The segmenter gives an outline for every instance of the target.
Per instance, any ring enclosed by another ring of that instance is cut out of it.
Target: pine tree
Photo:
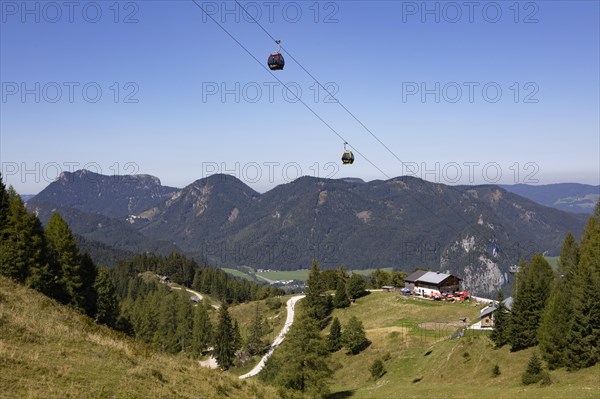
[[[212,326],[208,312],[207,306],[203,300],[196,307],[194,312],[192,341],[191,350],[192,354],[197,357],[201,356],[204,351],[208,349],[212,341]]]
[[[576,270],[579,259],[579,248],[573,236],[569,233],[564,240],[558,264],[558,274],[553,283],[553,287],[543,316],[538,334],[538,339],[543,357],[547,362],[550,369],[556,369],[567,365],[566,353],[569,344],[568,339],[568,333],[571,328],[573,309],[572,297],[573,279],[573,274]]]
[[[178,345],[181,349],[181,351],[190,351],[191,349],[193,338],[193,311],[192,306],[186,291],[178,294],[176,322],[177,322],[175,335],[178,342]]]
[[[251,327],[246,346],[249,353],[253,356],[261,354],[264,352],[267,346],[262,339],[264,332],[264,325],[262,315],[259,308],[258,301],[255,306],[255,312],[253,321]]]
[[[517,275],[517,291],[513,296],[514,298],[511,313],[509,329],[511,350],[515,351],[527,348],[537,344],[537,335],[541,320],[551,288],[552,282],[554,278],[554,274],[549,264],[539,252],[533,255],[529,265],[520,270]]]
[[[540,360],[536,352],[534,351],[531,356],[526,370],[522,376],[522,380],[523,384],[527,385],[534,384],[538,382],[542,379],[542,365]]]
[[[355,299],[360,298],[366,294],[365,288],[366,290],[366,282],[364,278],[358,274],[353,274],[347,282],[347,286],[346,288],[348,297]]]
[[[350,301],[348,298],[346,291],[346,284],[344,280],[340,277],[338,277],[337,285],[334,298],[333,299],[333,305],[337,308],[344,308],[350,306]]]
[[[497,295],[498,305],[495,310],[493,315],[494,321],[494,328],[491,333],[490,337],[494,343],[496,348],[499,348],[503,346],[508,343],[508,333],[509,317],[508,311],[504,303],[504,294],[502,290],[499,290]]]
[[[569,370],[575,370],[596,364],[600,357],[600,291],[597,287],[600,287],[600,201],[589,220],[581,240],[579,262],[573,274],[572,303],[572,321],[567,337],[568,346],[567,351],[567,362]]]
[[[85,312],[85,298],[82,292],[83,285],[81,277],[81,258],[73,234],[66,223],[56,211],[51,217],[46,227],[45,233],[52,262],[60,267],[60,278],[59,283],[62,290],[62,298],[56,298],[63,302],[71,305],[77,309]]]
[[[213,355],[222,370],[227,370],[234,365],[236,338],[234,328],[226,303],[224,302],[219,311],[218,323],[214,332],[214,348]]]
[[[269,359],[264,370],[259,375],[261,379],[268,379],[283,387],[305,393],[309,398],[323,398],[328,392],[328,382],[331,377],[332,373],[327,364],[327,358],[329,354],[326,343],[320,332],[319,322],[303,313],[299,315],[298,319],[291,328],[281,346]]]
[[[352,316],[344,328],[342,335],[342,340],[343,344],[349,351],[353,355],[357,354],[368,345],[369,341],[367,340],[362,322],[355,316]]]
[[[30,270],[32,258],[31,239],[34,233],[31,230],[30,219],[26,209],[20,197],[12,187],[10,187],[4,196],[8,199],[8,211],[5,217],[5,222],[2,227],[1,234],[2,238],[0,256],[0,273],[18,282],[24,283],[30,274]]]
[[[91,257],[87,252],[80,257],[80,277],[82,285],[81,288],[81,294],[83,297],[83,301],[82,305],[85,312],[88,316],[93,317],[96,313],[97,293],[95,288],[95,284],[98,273],[98,269]]]
[[[326,286],[321,276],[321,272],[315,259],[313,260],[306,285],[307,285],[305,292],[306,296],[304,300],[305,308],[307,315],[319,321],[324,319],[331,311],[332,304],[330,296],[326,294]]]
[[[0,243],[3,239],[1,233],[8,221],[9,205],[9,197],[7,192],[6,187],[3,181],[1,173],[0,174]]]
[[[164,351],[170,353],[177,353],[181,351],[181,347],[177,335],[177,295],[174,293],[169,293],[163,290],[159,291],[159,303],[158,324],[153,338],[153,342],[155,346]]]
[[[115,293],[115,288],[109,275],[107,270],[103,268],[99,268],[95,284],[95,290],[97,294],[96,311],[95,320],[100,323],[108,325],[110,327],[115,327],[118,314],[118,305]]]
[[[342,338],[341,340],[342,335],[341,324],[338,318],[334,317],[332,324],[330,328],[330,332],[327,338],[327,344],[329,352],[335,352],[342,348]]]

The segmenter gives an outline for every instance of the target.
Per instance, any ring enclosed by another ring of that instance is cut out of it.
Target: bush
[[[378,379],[384,375],[386,371],[382,360],[381,359],[377,359],[376,358],[369,368],[372,377],[376,380]]]
[[[497,364],[493,367],[492,372],[492,376],[495,377],[499,376],[501,374],[500,369],[498,364]]]
[[[391,359],[391,353],[389,352],[387,352],[382,358],[383,361],[387,361]]]
[[[278,309],[282,306],[282,303],[280,299],[276,297],[268,297],[265,302],[268,307],[273,310]]]

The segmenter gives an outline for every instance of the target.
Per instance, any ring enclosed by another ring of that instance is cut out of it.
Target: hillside
[[[561,370],[551,371],[552,386],[524,386],[520,379],[531,354],[531,349],[511,353],[507,347],[495,350],[492,343],[484,333],[469,330],[461,339],[447,339],[461,326],[459,318],[468,317],[474,321],[480,310],[471,304],[421,301],[401,298],[391,293],[371,293],[349,308],[334,311],[333,316],[338,317],[343,326],[353,314],[363,321],[367,336],[372,342],[367,349],[355,356],[347,355],[344,350],[334,353],[332,360],[335,370],[332,389],[334,398],[374,399],[394,397],[411,398],[456,398],[473,399],[494,397],[499,398],[579,398],[597,398],[600,391],[600,365],[572,373]],[[388,358],[384,363],[387,373],[376,382],[371,378],[368,367],[377,358]],[[495,378],[491,375],[495,363],[499,365],[501,374]]]
[[[200,261],[223,267],[251,266],[255,268],[290,270],[306,268],[315,257],[323,268],[336,268],[342,263],[349,269],[360,269],[392,267],[409,272],[419,267],[452,272],[461,277],[466,288],[484,294],[510,283],[509,267],[538,250],[549,256],[556,255],[567,232],[580,236],[586,217],[546,207],[493,185],[473,186],[446,186],[411,177],[400,177],[384,181],[377,180],[366,183],[355,179],[330,179],[302,177],[290,183],[280,185],[263,194],[258,193],[233,176],[215,175],[197,181],[156,201],[152,207],[128,216],[126,223],[118,212],[108,216],[72,208],[69,203],[85,203],[87,198],[103,197],[105,192],[119,189],[104,178],[97,178],[103,184],[71,186],[69,178],[53,183],[28,203],[29,209],[39,211],[42,221],[55,206],[64,213],[74,232],[86,238],[132,252],[152,250],[164,253],[177,248]],[[112,192],[115,199],[127,196],[125,188],[123,193]],[[45,203],[41,200],[50,198],[60,203]],[[100,212],[99,207],[89,211]]]
[[[600,198],[600,186],[574,183],[558,183],[560,184],[537,185],[520,184],[512,185],[502,185],[501,187],[509,191],[530,199],[541,204],[565,211],[589,214],[592,212],[596,203]]]
[[[148,347],[109,329],[96,324],[65,306],[60,305],[44,296],[0,276],[0,384],[3,398],[151,398],[209,398],[220,399],[226,397],[251,398],[277,398],[274,390],[255,381],[240,381],[233,376],[199,367],[197,363],[180,356],[171,356],[156,352]]]

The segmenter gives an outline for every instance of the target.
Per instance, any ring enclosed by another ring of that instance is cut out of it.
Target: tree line
[[[592,366],[600,361],[600,203],[598,203],[579,242],[569,233],[563,242],[556,272],[552,269],[541,253],[535,254],[528,263],[523,260],[520,262],[513,290],[513,303],[510,312],[506,309],[501,292],[498,309],[494,313],[494,328],[491,337],[497,348],[510,344],[512,352],[537,346],[549,369],[566,368],[571,371]],[[538,369],[535,352],[530,362],[534,370]],[[530,378],[529,373],[526,380],[535,381]]]
[[[36,215],[28,212],[21,198],[11,186],[8,190],[0,177],[0,274],[33,288],[62,303],[70,306],[102,323],[109,323],[113,321],[117,305],[114,296],[114,289],[106,271],[97,267],[89,255],[80,253],[74,236],[67,224],[58,213],[53,213],[45,229]]]

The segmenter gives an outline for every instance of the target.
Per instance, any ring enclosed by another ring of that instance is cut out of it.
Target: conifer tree
[[[522,382],[526,385],[533,384],[539,382],[542,378],[542,365],[540,360],[536,352],[534,351],[531,356],[526,370],[522,376]]]
[[[95,320],[100,323],[108,325],[109,326],[115,328],[118,315],[118,305],[114,285],[106,269],[100,267],[95,284],[95,290],[97,294],[96,311]]]
[[[347,294],[351,299],[356,299],[365,295],[366,293],[366,281],[361,275],[357,274],[353,274],[348,280],[346,290],[347,288]]]
[[[154,345],[164,351],[170,353],[177,353],[181,351],[181,347],[177,335],[177,314],[178,306],[177,295],[174,293],[167,293],[161,290],[159,296],[160,296],[159,303],[158,324],[153,339]]]
[[[214,349],[213,354],[219,366],[222,370],[228,370],[234,363],[236,348],[236,335],[230,314],[229,313],[226,303],[223,303],[219,311],[218,321],[214,333]]]
[[[268,361],[264,370],[259,374],[260,378],[272,380],[278,385],[293,390],[302,392],[311,398],[323,398],[328,392],[328,382],[331,377],[332,373],[327,364],[327,358],[329,354],[325,340],[320,331],[319,321],[302,313],[294,323],[280,347]]]
[[[541,320],[551,288],[551,285],[554,278],[554,274],[550,266],[539,252],[533,255],[530,263],[517,273],[517,290],[514,297],[511,313],[509,330],[510,336],[511,350],[515,351],[527,348],[537,344],[537,335]]]
[[[569,344],[567,350],[567,362],[569,371],[594,365],[599,361],[600,355],[600,291],[597,287],[600,287],[600,201],[588,222],[580,243],[580,256],[578,265],[573,274],[572,303],[572,322],[567,337]]]
[[[3,238],[1,233],[5,226],[8,220],[9,204],[9,197],[7,192],[6,187],[3,181],[1,173],[0,174],[0,243]]]
[[[337,285],[334,298],[333,299],[333,305],[337,308],[344,308],[350,306],[350,301],[348,298],[346,291],[346,284],[342,277],[338,276]]]
[[[178,344],[182,351],[190,351],[191,349],[193,337],[193,311],[192,306],[187,294],[187,290],[182,293],[179,293],[177,302],[176,337]]]
[[[61,298],[56,298],[63,302],[71,305],[77,309],[85,312],[85,298],[82,292],[83,286],[81,275],[81,258],[73,235],[67,224],[56,211],[51,217],[46,227],[45,233],[52,262],[60,267],[60,276],[59,283],[62,289]]]
[[[267,345],[265,343],[262,339],[264,332],[264,325],[262,315],[259,308],[258,301],[255,306],[255,312],[247,342],[246,346],[249,353],[253,356],[261,354],[265,351]]]
[[[305,291],[306,295],[305,300],[305,307],[307,315],[319,321],[324,319],[331,311],[332,304],[330,296],[326,294],[326,286],[321,276],[321,272],[315,259],[313,261],[307,282],[307,286]]]
[[[334,317],[331,325],[329,334],[327,338],[327,344],[329,352],[335,352],[342,348],[342,335],[341,324],[338,318]]]
[[[493,315],[494,321],[494,327],[491,333],[490,337],[494,343],[496,348],[499,348],[503,346],[508,343],[508,333],[509,317],[508,311],[504,303],[505,298],[502,290],[499,290],[497,296],[498,304],[495,311]]]
[[[573,277],[579,261],[579,248],[573,236],[569,232],[563,243],[558,264],[558,273],[554,280],[552,290],[545,309],[538,334],[538,339],[543,358],[547,361],[549,369],[561,368],[567,364],[566,352],[569,344],[568,335],[572,323],[573,305],[572,301]]]
[[[7,212],[5,216],[5,222],[0,233],[2,238],[0,256],[0,273],[19,282],[24,283],[30,273],[31,262],[35,261],[34,250],[30,247],[34,234],[30,221],[31,220],[20,197],[11,186],[3,196],[4,200],[8,200]]]
[[[193,336],[192,340],[191,351],[194,356],[201,356],[204,351],[208,348],[212,340],[212,326],[205,301],[201,301],[195,309],[193,323]]]
[[[91,257],[87,252],[80,257],[80,276],[82,285],[81,288],[81,294],[83,298],[82,306],[86,314],[91,317],[94,317],[96,313],[97,299],[97,293],[95,288],[95,284],[98,273],[98,269]]]
[[[344,347],[346,347],[352,355],[356,355],[358,353],[368,345],[369,341],[367,340],[362,322],[355,316],[352,316],[349,320],[344,329],[342,333],[342,340]]]

